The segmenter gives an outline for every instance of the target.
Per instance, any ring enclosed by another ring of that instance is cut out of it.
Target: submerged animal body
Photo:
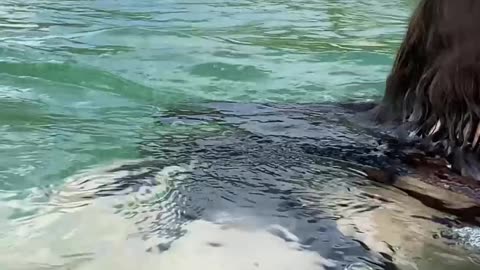
[[[368,109],[363,106],[315,105],[271,105],[224,103],[214,103],[187,110],[166,112],[157,119],[162,131],[171,128],[177,131],[156,136],[147,133],[139,147],[143,160],[121,163],[111,167],[73,177],[60,192],[53,193],[45,213],[33,219],[43,233],[45,225],[57,234],[45,233],[34,239],[37,246],[68,246],[72,249],[52,248],[49,255],[60,255],[52,259],[42,254],[28,259],[34,263],[79,263],[86,269],[99,269],[106,266],[119,267],[134,262],[131,255],[142,258],[144,269],[150,269],[150,265],[164,265],[168,268],[180,253],[182,260],[203,261],[196,254],[201,251],[209,258],[204,267],[214,269],[229,257],[240,267],[258,264],[260,268],[274,269],[278,264],[268,251],[283,252],[281,262],[290,261],[292,265],[302,261],[306,269],[340,270],[363,264],[362,269],[386,270],[395,269],[419,269],[429,262],[413,259],[432,250],[445,248],[441,239],[433,241],[431,237],[443,226],[435,220],[449,217],[426,207],[395,189],[386,196],[368,189],[372,184],[365,176],[365,168],[382,170],[389,167],[395,168],[397,173],[411,174],[408,167],[402,165],[402,149],[395,144],[390,146],[388,133],[357,120],[358,110]],[[36,245],[30,241],[9,241],[16,244],[11,250],[23,250]],[[93,220],[103,226],[79,226],[77,220]],[[245,253],[254,237],[261,242],[255,251]],[[19,235],[33,225],[29,221],[14,231]],[[435,269],[452,269],[455,265],[446,263]],[[52,244],[46,245],[43,238],[54,234],[56,239],[48,239]],[[78,247],[74,244],[77,238],[86,242]],[[191,128],[201,133],[184,132],[184,128]],[[102,237],[95,236],[97,227]],[[109,228],[114,221],[116,231]],[[411,237],[419,240],[412,245]],[[259,253],[264,258],[257,261]],[[410,201],[411,206],[400,200]],[[214,257],[215,253],[226,257]]]
[[[87,269],[98,269],[112,262],[129,263],[129,258],[122,255],[141,253],[148,265],[170,265],[169,257],[175,260],[180,253],[183,261],[201,259],[195,254],[204,252],[205,268],[215,269],[225,263],[225,258],[239,267],[270,269],[281,269],[278,265],[290,261],[285,267],[300,265],[305,269],[341,270],[362,264],[364,269],[383,270],[395,269],[391,257],[371,250],[363,243],[343,234],[336,223],[344,211],[350,214],[375,210],[378,203],[359,190],[362,184],[369,183],[360,171],[362,166],[381,167],[389,165],[381,151],[382,145],[374,135],[366,133],[349,121],[354,115],[353,111],[332,105],[274,106],[251,104],[216,103],[204,105],[205,109],[174,111],[157,118],[162,130],[171,128],[179,131],[156,136],[146,135],[139,147],[143,160],[136,162],[124,162],[112,167],[74,177],[57,194],[53,194],[49,204],[69,214],[64,216],[48,208],[45,219],[36,219],[40,226],[52,221],[59,240],[50,240],[73,247],[67,251],[52,249],[60,254],[56,261],[61,264],[78,254],[76,258]],[[76,218],[84,220],[91,218],[110,233],[100,232],[102,236],[89,242],[79,250],[69,243],[70,239],[82,239],[90,237],[88,226],[79,226],[61,231],[56,229],[63,224],[75,224]],[[122,231],[109,230],[106,224],[125,223],[118,216],[125,218],[129,226]],[[216,127],[220,129],[210,133],[183,132],[185,128],[212,130]],[[270,254],[271,249],[285,258],[277,262]],[[32,260],[49,263],[40,255]],[[249,248],[254,238],[261,242]],[[110,237],[119,241],[110,246]],[[57,221],[50,217],[49,212],[54,212]],[[78,231],[85,233],[79,236]]]
[[[437,150],[441,150],[450,161],[455,169],[464,175],[480,179],[480,164],[478,160],[480,147],[480,2],[475,0],[421,0],[411,19],[405,36],[399,50],[390,75],[387,80],[385,95],[381,103],[375,110],[377,120],[382,123],[391,122],[402,124],[405,128],[426,141]]]

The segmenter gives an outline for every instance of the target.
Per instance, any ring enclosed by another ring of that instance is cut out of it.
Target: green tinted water
[[[148,1],[72,1],[27,0],[21,1],[3,1],[0,7],[0,133],[0,190],[17,190],[59,182],[78,169],[110,160],[137,157],[137,143],[150,133],[162,131],[152,129],[152,115],[166,108],[182,107],[184,103],[196,103],[208,100],[226,101],[290,103],[336,101],[348,99],[367,100],[382,94],[385,78],[402,35],[411,6],[407,0],[382,1],[376,0],[355,1],[343,0],[262,1],[195,1]]]
[[[281,266],[319,269],[318,255],[285,247],[285,243],[264,232],[226,231],[202,220],[219,209],[233,215],[242,205],[265,223],[278,222],[310,241],[311,249],[338,261],[335,270],[368,257],[368,249],[347,237],[359,238],[377,252],[394,252],[395,262],[412,269],[474,269],[472,259],[461,249],[451,249],[431,240],[438,225],[417,217],[441,216],[398,194],[384,195],[392,204],[379,203],[376,196],[383,196],[382,190],[366,197],[364,190],[352,188],[359,176],[329,164],[293,163],[303,157],[298,147],[288,148],[294,139],[288,138],[278,145],[264,147],[265,141],[245,139],[245,130],[292,136],[315,133],[316,128],[301,121],[310,114],[292,115],[276,110],[266,118],[241,114],[261,113],[262,109],[239,105],[235,114],[225,121],[234,127],[246,119],[245,129],[234,136],[238,130],[228,127],[210,115],[189,125],[182,125],[179,115],[196,115],[196,107],[212,101],[231,101],[239,104],[256,103],[287,104],[376,99],[382,95],[385,80],[414,2],[407,0],[139,0],[3,0],[0,8],[0,269],[56,269],[221,269],[224,262],[232,269],[248,269],[241,259],[257,258],[253,265],[262,269],[279,270]],[[149,256],[153,246],[162,251],[163,236],[196,216],[198,220],[185,227],[190,233],[163,257]],[[187,160],[193,153],[204,153],[202,164],[182,164],[176,160]],[[343,133],[319,121],[319,130],[331,138]],[[218,135],[226,137],[227,148],[217,147],[207,138]],[[125,160],[157,158],[153,163],[138,162],[129,167]],[[309,213],[305,219],[295,210],[300,200]],[[215,253],[204,253],[206,240],[210,247],[226,247]],[[116,189],[121,193],[100,199],[98,195]],[[195,139],[205,139],[197,144],[200,150],[188,148]],[[102,167],[119,160],[113,172]],[[192,176],[174,176],[192,170]],[[78,173],[90,168],[95,170],[84,175]],[[229,220],[221,215],[213,220]],[[259,249],[251,251],[253,241]],[[265,160],[273,163],[256,166]]]

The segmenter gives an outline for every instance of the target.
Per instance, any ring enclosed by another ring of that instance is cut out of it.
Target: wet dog
[[[480,139],[480,2],[475,0],[421,0],[410,21],[406,34],[397,54],[392,70],[387,80],[384,98],[373,111],[376,120],[381,124],[391,123],[401,125],[413,135],[427,142],[434,148],[441,151],[452,164],[453,168],[465,176],[480,179],[480,165],[478,157]]]

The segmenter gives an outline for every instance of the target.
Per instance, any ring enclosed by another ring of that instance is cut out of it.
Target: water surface
[[[432,217],[446,218],[394,190],[370,185],[358,171],[358,166],[384,167],[389,161],[383,152],[385,147],[378,134],[368,133],[352,119],[356,114],[334,106],[318,104],[351,101],[372,101],[382,95],[385,80],[412,8],[412,1],[346,0],[250,1],[111,0],[52,1],[48,0],[6,1],[0,7],[0,264],[5,269],[151,269],[158,267],[184,269],[238,269],[288,269],[301,263],[304,269],[340,269],[357,267],[380,269],[446,269],[477,269],[475,252],[434,237],[446,227],[432,221]]]

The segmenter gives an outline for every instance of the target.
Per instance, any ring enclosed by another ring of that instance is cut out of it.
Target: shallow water
[[[318,105],[325,102],[370,101],[381,95],[385,80],[411,8],[411,1],[348,0],[254,1],[86,1],[3,1],[0,7],[0,248],[0,267],[4,269],[153,269],[161,268],[192,269],[371,269],[478,269],[478,234],[474,227],[459,231],[463,241],[451,241],[437,236],[449,228],[437,222],[449,217],[425,207],[400,192],[370,184],[359,171],[360,166],[386,167],[390,163],[382,136],[359,125],[355,113],[333,105]]]

